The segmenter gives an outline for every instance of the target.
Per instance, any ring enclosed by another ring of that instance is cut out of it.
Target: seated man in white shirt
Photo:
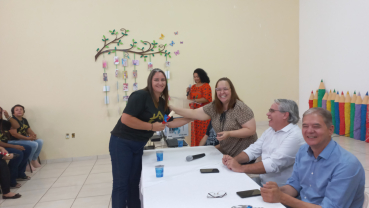
[[[294,101],[285,99],[276,99],[267,113],[270,128],[267,129],[257,141],[234,158],[228,155],[224,155],[222,162],[231,170],[237,172],[242,172],[250,174],[260,174],[260,177],[252,178],[261,186],[269,181],[274,181],[280,186],[285,185],[287,180],[291,175],[293,171],[293,166],[295,161],[295,157],[301,145],[305,143],[301,130],[297,125],[300,118],[297,104]],[[262,161],[252,164],[241,165],[262,156]]]

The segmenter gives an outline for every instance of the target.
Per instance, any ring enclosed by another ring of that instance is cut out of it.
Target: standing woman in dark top
[[[133,92],[130,97],[121,117],[111,133],[109,148],[112,164],[113,183],[112,200],[112,208],[132,208],[141,207],[141,203],[139,197],[139,183],[141,175],[143,149],[149,139],[155,131],[161,131],[165,129],[166,124],[162,124],[165,115],[170,113],[168,106],[168,89],[165,74],[161,69],[153,69],[149,75],[146,88]],[[173,128],[181,126],[191,121],[191,120],[183,118],[179,118],[174,121],[171,119],[167,126]]]

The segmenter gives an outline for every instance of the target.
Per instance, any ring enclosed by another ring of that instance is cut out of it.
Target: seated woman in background
[[[10,160],[13,158],[13,154],[9,154],[9,156],[6,156],[1,154],[0,157],[0,184],[2,192],[3,197],[1,198],[6,199],[16,199],[21,197],[22,196],[18,193],[16,194],[12,192],[10,192],[10,175],[9,171],[8,166],[5,160]],[[0,152],[4,154],[5,154],[9,153],[2,147],[0,147]]]
[[[207,130],[205,135],[200,142],[199,146],[215,146],[219,144],[219,142],[216,137],[217,137],[217,135],[215,131],[212,126],[211,122],[210,120],[209,126],[208,124]]]
[[[10,137],[9,130],[11,129],[15,129],[19,128],[19,124],[14,118],[10,117],[8,113],[0,107],[0,146],[5,148],[8,153],[12,154],[16,154],[17,156],[10,160],[8,165],[10,174],[10,187],[16,188],[20,188],[21,184],[17,182],[17,177],[24,180],[28,180],[31,178],[25,174],[26,167],[28,163],[28,159],[31,152],[31,147],[27,145],[17,145],[9,144],[8,141]],[[2,118],[3,113],[6,120]]]
[[[193,71],[193,76],[195,83],[191,88],[187,87],[187,99],[193,101],[190,105],[190,109],[196,109],[202,107],[212,101],[212,93],[211,88],[209,84],[210,80],[206,72],[203,69],[199,68]],[[200,120],[196,120],[191,123],[191,146],[199,146],[200,141],[204,136],[206,132],[208,124],[209,124],[210,120],[206,120],[204,121]]]
[[[32,130],[26,118],[22,118],[25,112],[25,110],[23,106],[18,104],[14,106],[11,110],[13,117],[13,118],[17,120],[20,126],[18,129],[11,129],[9,132],[11,133],[12,139],[8,142],[12,144],[25,145],[29,145],[32,149],[30,156],[29,154],[29,159],[33,168],[37,168],[41,166],[39,162],[37,160],[41,151],[43,145],[43,141],[42,139],[38,139],[37,136]]]
[[[215,100],[211,103],[203,107],[194,110],[178,108],[171,106],[169,107],[178,114],[186,118],[198,120],[207,120],[211,119],[213,128],[217,134],[217,138],[220,142],[220,144],[216,146],[223,154],[227,154],[233,157],[237,155],[257,140],[256,127],[253,111],[244,103],[240,100],[231,81],[227,78],[222,78],[217,81],[215,91]]]

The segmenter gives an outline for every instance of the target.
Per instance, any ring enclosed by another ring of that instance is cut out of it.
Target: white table
[[[230,208],[236,205],[251,205],[255,207],[274,208],[284,208],[283,204],[277,203],[273,204],[264,202],[261,196],[241,199],[235,192],[256,189],[261,189],[250,177],[243,173],[237,173],[229,170],[222,164],[221,159],[223,155],[213,146],[204,146],[202,147],[190,147],[166,149],[161,149],[164,153],[164,160],[160,162],[156,162],[156,150],[146,150],[143,155],[141,185],[141,189],[143,204],[143,208],[218,208]],[[207,198],[208,192],[217,192],[220,191],[225,191],[227,196],[220,198]],[[156,178],[155,166],[160,164],[164,166],[164,178]],[[206,157],[188,162],[184,159],[189,155],[201,154],[206,153]],[[218,168],[220,173],[201,174],[199,170],[203,168]]]

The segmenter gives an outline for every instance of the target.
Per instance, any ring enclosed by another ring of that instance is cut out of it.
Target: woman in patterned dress
[[[210,80],[206,72],[202,69],[199,68],[194,71],[193,76],[195,83],[191,88],[187,87],[187,99],[193,101],[190,105],[190,109],[197,109],[204,106],[212,101],[212,93],[211,88],[209,84]],[[196,120],[191,123],[191,146],[199,146],[200,141],[201,141],[205,134],[210,121],[210,120]]]
[[[190,119],[203,120],[207,120],[211,119],[213,128],[217,134],[217,138],[220,142],[220,144],[216,146],[223,154],[231,155],[233,157],[237,155],[257,140],[256,127],[253,111],[244,103],[240,100],[231,81],[227,78],[220,78],[216,84],[215,93],[215,100],[207,105],[194,110],[178,108],[170,106],[170,109],[174,110],[177,114]]]

